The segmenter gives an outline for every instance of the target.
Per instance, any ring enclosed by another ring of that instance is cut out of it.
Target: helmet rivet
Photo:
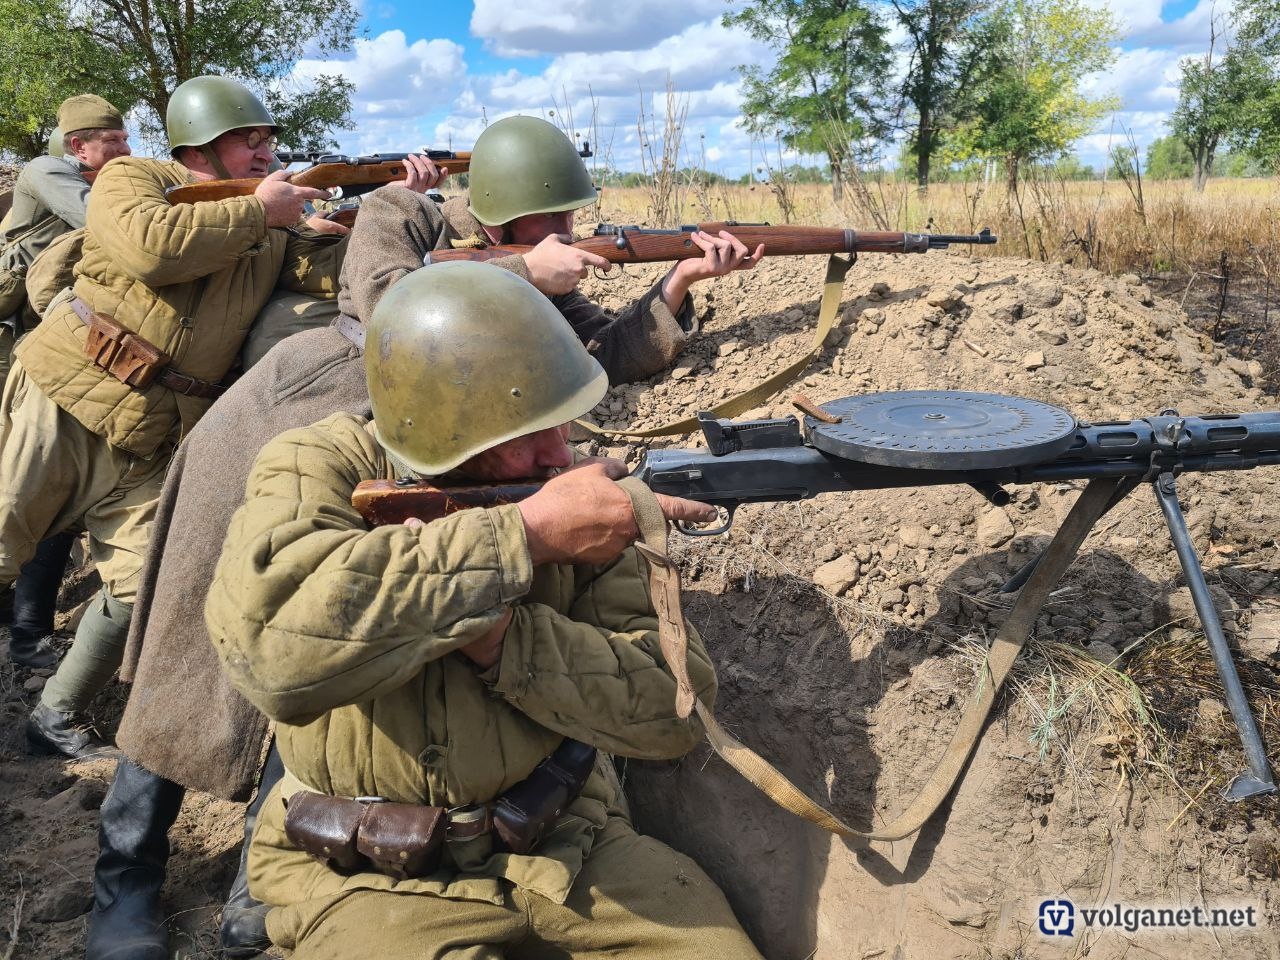
[[[414,426],[414,420],[411,418],[406,418],[405,425],[410,428]]]
[[[512,388],[510,392],[513,397],[518,398],[522,396],[521,390],[518,388]]]

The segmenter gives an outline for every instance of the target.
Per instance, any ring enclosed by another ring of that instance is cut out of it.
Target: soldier
[[[457,263],[417,272],[391,289],[372,316],[366,362],[374,421],[344,413],[281,435],[263,449],[232,524],[205,611],[211,636],[231,681],[274,721],[285,774],[262,807],[250,857],[250,889],[275,908],[267,918],[272,940],[298,958],[503,956],[507,945],[524,944],[555,956],[758,957],[720,892],[693,861],[632,830],[611,759],[596,750],[649,758],[682,756],[699,740],[700,724],[675,716],[675,681],[663,660],[641,559],[629,545],[638,535],[628,496],[613,481],[626,471],[614,460],[573,464],[566,424],[602,399],[608,379],[546,299],[524,280],[485,265]],[[437,522],[369,530],[349,502],[359,481],[406,474],[480,481],[551,477],[542,490],[519,505],[462,511]],[[689,667],[697,696],[712,703],[715,675],[700,640],[692,636]],[[520,792],[528,818],[503,821],[519,831],[494,832],[493,805]],[[670,518],[706,520],[713,511],[703,505],[667,498],[662,507]]]
[[[175,446],[223,390],[219,383],[234,361],[247,329],[278,283],[303,292],[333,296],[344,243],[296,231],[305,201],[325,196],[321,191],[291,185],[282,172],[265,179],[253,196],[174,206],[165,199],[166,188],[194,180],[264,176],[273,157],[275,120],[251,91],[224,77],[198,77],[181,85],[170,99],[166,120],[173,161],[121,157],[100,172],[89,199],[83,252],[73,288],[54,298],[41,324],[17,347],[14,367],[0,404],[0,583],[11,582],[43,537],[80,525],[90,536],[90,553],[105,584],[79,624],[72,649],[45,688],[26,725],[31,748],[81,759],[111,750],[76,720],[110,678],[121,660],[144,552],[164,473]]]
[[[696,232],[690,238],[706,255],[679,262],[639,300],[617,315],[604,311],[575,288],[592,267],[608,270],[608,260],[565,244],[573,228],[574,211],[596,201],[596,189],[572,142],[552,124],[534,117],[517,116],[494,122],[477,140],[472,153],[468,197],[452,198],[440,206],[424,196],[384,189],[371,193],[362,204],[343,271],[339,305],[345,315],[367,319],[385,291],[397,280],[420,267],[431,250],[513,243],[535,245],[530,253],[490,261],[530,281],[554,303],[616,384],[645,378],[667,368],[695,333],[693,306],[687,291],[698,281],[754,266],[763,254],[763,245],[750,256],[746,247],[726,232],[714,237]]]
[[[47,156],[36,158],[23,169],[15,186],[13,207],[0,240],[0,385],[7,379],[14,342],[38,319],[25,305],[25,276],[33,261],[60,235],[84,227],[89,178],[111,160],[131,153],[121,113],[105,99],[89,94],[70,97],[61,104]],[[58,592],[75,534],[68,531],[51,536],[40,544],[33,559],[24,566],[13,590],[9,658],[28,668],[48,668],[57,665],[57,655],[49,644]]]
[[[177,817],[186,787],[234,800],[247,800],[261,771],[260,791],[246,818],[245,837],[252,832],[257,807],[279,776],[277,763],[262,764],[268,722],[228,685],[197,611],[202,609],[231,516],[242,501],[248,472],[261,448],[278,433],[306,425],[340,410],[368,416],[369,403],[362,358],[363,332],[357,322],[300,332],[249,369],[250,340],[244,348],[247,372],[223,395],[180,446],[166,477],[147,552],[121,676],[134,682],[116,738],[124,754],[100,813],[100,851],[94,874],[94,907],[89,924],[85,960],[163,960],[171,956],[161,897],[169,849],[166,834]],[[222,915],[220,939],[227,957],[253,957],[267,947],[263,908],[248,895],[244,856]],[[426,158],[410,157],[408,181],[394,189],[428,190],[438,184],[443,174]],[[262,314],[276,310],[285,295],[278,293]]]

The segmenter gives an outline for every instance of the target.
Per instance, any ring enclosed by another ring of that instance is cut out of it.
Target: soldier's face
[[[128,134],[124,131],[106,130],[89,140],[83,140],[78,137],[73,138],[73,154],[82,162],[94,170],[99,170],[109,161],[118,157],[131,155],[131,149],[128,143]]]
[[[526,245],[535,245],[553,234],[571,234],[574,220],[574,211],[527,215],[511,221],[507,228],[511,243]]]
[[[213,141],[211,145],[232,179],[247,178],[261,178],[267,176],[272,159],[275,142],[271,128],[264,127],[243,128],[227,132]]]
[[[459,467],[459,471],[478,482],[499,482],[530,478],[546,479],[573,464],[572,452],[568,445],[569,423],[564,425],[513,438],[470,458]]]

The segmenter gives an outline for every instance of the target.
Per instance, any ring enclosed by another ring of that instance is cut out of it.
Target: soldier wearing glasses
[[[103,169],[89,198],[83,254],[74,285],[53,299],[40,326],[21,344],[0,405],[0,584],[11,583],[45,537],[66,529],[86,530],[103,587],[81,620],[72,647],[27,722],[28,743],[37,750],[80,759],[114,752],[78,719],[119,666],[164,473],[177,444],[216,399],[252,322],[277,287],[333,298],[345,243],[303,227],[304,202],[325,196],[321,191],[291,185],[284,171],[268,176],[277,125],[268,110],[248,89],[225,77],[193,78],[174,90],[165,119],[173,161],[124,156]],[[165,189],[193,181],[266,176],[254,195],[198,204],[169,205]]]

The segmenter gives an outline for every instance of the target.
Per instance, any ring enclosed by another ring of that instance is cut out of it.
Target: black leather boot
[[[35,556],[24,566],[14,587],[10,651],[10,659],[22,665],[34,669],[55,667],[59,661],[56,652],[47,642],[54,632],[54,618],[59,591],[75,538],[72,532],[63,532],[47,538],[39,544]]]
[[[127,760],[121,761],[100,812],[100,852],[94,872],[94,905],[89,924],[84,960],[166,960],[170,956],[165,916],[160,900],[169,848],[167,833],[177,816],[185,790],[180,786]]]
[[[258,814],[269,792],[283,775],[284,769],[281,759],[273,743],[263,770],[257,794],[246,811],[244,836],[238,870],[224,908],[220,932],[220,939],[224,956],[233,960],[245,960],[256,957],[272,945],[266,930],[266,915],[270,908],[252,897],[248,889],[247,869],[251,838]]]
[[[120,757],[119,751],[98,737],[91,728],[79,722],[74,714],[61,713],[40,701],[33,709],[29,717],[25,731],[29,749],[32,753],[58,755],[77,760],[111,758]]]

